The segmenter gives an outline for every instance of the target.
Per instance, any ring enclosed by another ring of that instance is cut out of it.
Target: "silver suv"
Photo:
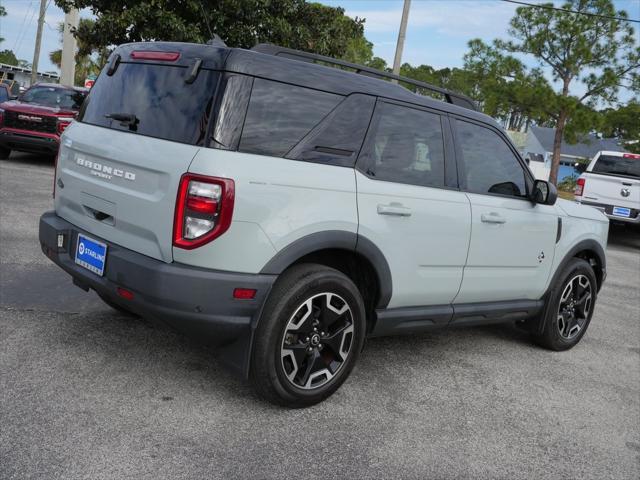
[[[221,360],[250,381],[264,398],[286,406],[307,406],[327,398],[344,382],[355,365],[367,337],[423,332],[442,327],[518,321],[541,344],[556,351],[576,346],[589,325],[598,292],[606,276],[605,259],[608,219],[596,209],[557,200],[554,186],[535,179],[498,123],[475,110],[471,100],[437,87],[333,59],[267,45],[244,51],[223,46],[156,42],[121,45],[114,51],[74,122],[64,131],[57,163],[54,195],[55,210],[41,216],[40,241],[46,255],[70,274],[78,287],[95,290],[110,306],[169,323],[217,347]],[[387,79],[391,78],[443,100],[417,94]]]

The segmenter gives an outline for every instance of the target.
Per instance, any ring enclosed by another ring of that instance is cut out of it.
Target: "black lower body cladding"
[[[146,318],[163,322],[199,340],[216,347],[221,362],[244,377],[248,376],[248,362],[255,328],[261,309],[275,279],[275,275],[248,274],[209,270],[175,263],[167,264],[111,243],[79,229],[52,212],[46,212],[40,219],[39,240],[44,253],[55,263],[72,276],[75,284],[85,289],[93,289],[100,295]],[[78,232],[106,243],[108,247],[104,275],[99,276],[76,264],[74,256]],[[232,292],[237,288],[256,289],[254,299],[235,299]],[[127,301],[118,294],[119,286],[133,293],[133,298]],[[58,248],[58,235],[63,235],[63,246]]]

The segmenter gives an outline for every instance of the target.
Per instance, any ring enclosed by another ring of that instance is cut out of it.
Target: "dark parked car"
[[[60,135],[76,116],[88,91],[88,89],[67,87],[56,84],[45,84],[41,83],[31,87],[15,100],[0,102],[0,159],[7,159],[12,150],[55,155],[58,150]]]

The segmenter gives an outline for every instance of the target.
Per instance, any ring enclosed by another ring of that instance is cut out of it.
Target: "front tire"
[[[295,408],[309,406],[320,402],[334,393],[347,378],[355,365],[364,342],[366,323],[364,303],[356,286],[349,278],[337,270],[316,264],[301,264],[291,268],[278,279],[268,298],[256,332],[250,370],[250,379],[258,394],[272,403]]]
[[[597,280],[593,269],[587,261],[579,258],[574,258],[569,262],[553,285],[543,316],[544,327],[542,333],[534,336],[537,343],[546,348],[556,351],[565,351],[577,345],[586,332],[591,320],[595,305],[597,293]]]

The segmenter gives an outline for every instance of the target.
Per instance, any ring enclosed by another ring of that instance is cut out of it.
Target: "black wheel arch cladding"
[[[312,233],[297,240],[281,250],[264,266],[260,273],[278,275],[302,258],[315,252],[334,249],[344,250],[361,256],[369,262],[376,273],[379,289],[379,296],[376,308],[385,308],[391,299],[392,291],[392,280],[391,271],[385,256],[375,244],[365,237],[354,232],[335,230]]]

